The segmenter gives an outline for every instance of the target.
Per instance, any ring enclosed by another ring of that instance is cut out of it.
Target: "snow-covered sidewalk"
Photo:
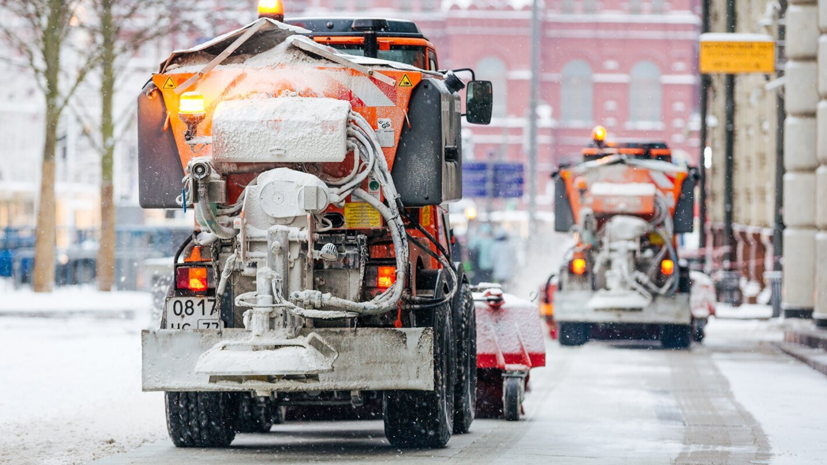
[[[718,303],[716,307],[716,314],[719,319],[767,319],[772,318],[772,307],[768,305],[754,304],[744,304],[738,307],[734,307],[723,303]]]
[[[54,292],[47,294],[35,293],[29,289],[13,290],[10,286],[0,287],[0,317],[32,317],[51,318],[86,317],[112,319],[134,319],[139,315],[148,312],[152,304],[152,297],[150,293],[144,292],[115,292],[107,293],[99,292],[90,287],[75,287],[57,288]]]
[[[132,320],[116,320],[79,317],[59,319],[21,318],[0,318],[0,445],[0,464],[28,465],[81,464],[103,457],[133,449],[146,442],[166,438],[163,394],[141,392],[141,346],[140,331],[145,325],[143,316]]]

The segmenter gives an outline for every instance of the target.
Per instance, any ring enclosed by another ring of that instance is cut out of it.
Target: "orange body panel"
[[[311,70],[281,66],[274,69],[246,68],[213,70],[189,91],[197,89],[204,97],[207,116],[199,126],[199,135],[212,136],[212,116],[220,101],[241,98],[255,94],[265,94],[273,97],[289,93],[295,93],[302,97],[325,97],[349,101],[355,111],[361,114],[375,129],[379,118],[389,118],[393,122],[395,146],[383,149],[389,165],[392,169],[398,143],[406,116],[412,90],[422,80],[422,74],[418,72],[381,69],[381,73],[396,80],[397,85],[390,86],[348,68],[331,67]],[[186,125],[178,118],[179,96],[174,90],[194,74],[188,73],[174,74],[155,74],[152,81],[162,92],[168,112],[166,130],[173,131],[182,164],[185,168],[193,157],[211,155],[211,146],[197,147],[197,155],[184,139]],[[408,87],[398,86],[405,75],[412,85]],[[376,99],[391,105],[374,106]]]

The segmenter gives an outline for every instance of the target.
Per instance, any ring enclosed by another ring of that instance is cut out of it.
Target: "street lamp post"
[[[541,71],[540,63],[541,35],[540,0],[534,0],[532,8],[531,68],[531,78],[528,121],[529,125],[528,158],[529,198],[528,205],[530,236],[535,236],[537,232],[537,222],[536,218],[537,208],[536,200],[537,194],[537,182],[538,130],[537,111],[539,96],[540,75]]]

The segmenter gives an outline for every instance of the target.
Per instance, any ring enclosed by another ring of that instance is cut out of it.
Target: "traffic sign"
[[[524,194],[525,177],[523,163],[497,162],[493,163],[477,162],[465,162],[463,166],[463,197],[472,198],[521,198]]]
[[[767,74],[775,72],[775,43],[772,36],[761,34],[731,33],[708,33],[700,35],[700,73],[705,74],[721,73],[726,74],[761,73]]]

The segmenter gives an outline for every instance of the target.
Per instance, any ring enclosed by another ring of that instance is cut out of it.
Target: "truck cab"
[[[318,43],[323,44],[352,55],[403,63],[428,71],[436,72],[439,68],[436,48],[423,34],[417,25],[412,21],[388,19],[350,18],[299,18],[286,21],[287,24],[297,26],[311,31],[310,36]]]

